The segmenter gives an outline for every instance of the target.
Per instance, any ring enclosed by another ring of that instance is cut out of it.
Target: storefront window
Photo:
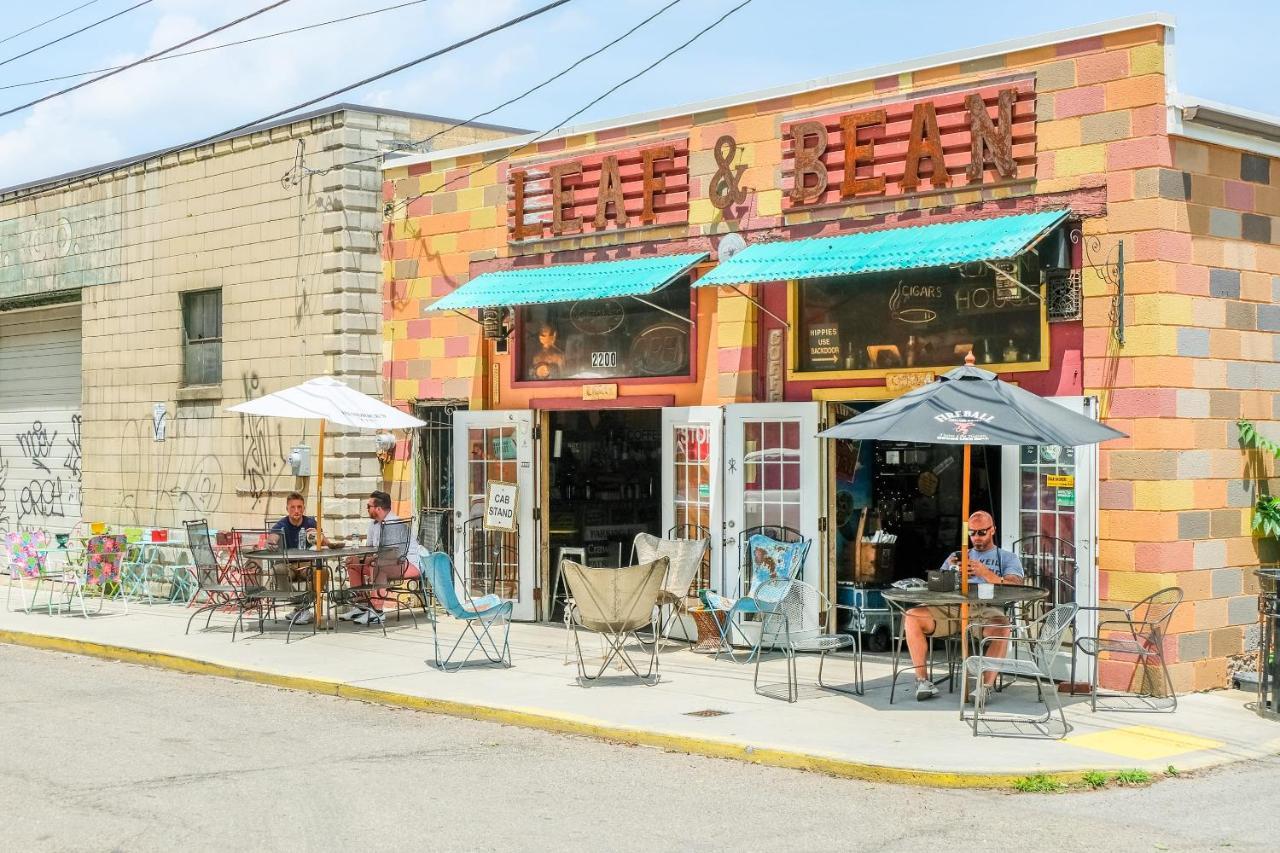
[[[971,265],[961,268],[940,268],[888,274],[869,274],[799,283],[798,370],[807,372],[949,368],[959,365],[971,350],[978,364],[1012,365],[1041,363],[1043,348],[1043,302],[984,265]],[[1005,270],[1041,293],[1038,271],[1029,259],[1011,264]]]
[[[642,298],[651,306],[629,298],[595,300],[523,307],[520,312],[520,378],[527,381],[579,379],[586,380],[687,375],[690,361],[690,324],[680,318],[690,316],[690,287],[687,279]]]
[[[744,506],[744,524],[746,529],[762,526],[783,526],[799,531],[801,524],[801,505],[800,424],[793,420],[750,420],[743,423],[745,456],[743,462]]]

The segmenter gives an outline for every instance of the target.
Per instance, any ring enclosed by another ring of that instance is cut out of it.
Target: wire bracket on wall
[[[1072,242],[1081,244],[1083,249],[1083,268],[1094,270],[1105,284],[1109,285],[1112,291],[1112,301],[1109,313],[1112,329],[1112,336],[1121,347],[1125,345],[1124,282],[1124,240],[1117,240],[1115,246],[1104,252],[1101,239],[1097,236],[1083,237],[1081,230],[1076,229],[1071,232],[1070,238]]]

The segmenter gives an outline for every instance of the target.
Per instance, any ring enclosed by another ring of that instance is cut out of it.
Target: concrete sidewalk
[[[946,786],[1003,786],[1032,773],[1053,774],[1067,782],[1087,771],[1138,768],[1161,774],[1171,765],[1181,772],[1280,753],[1280,724],[1261,719],[1244,707],[1250,696],[1237,690],[1183,696],[1176,714],[1090,712],[1087,699],[1064,697],[1070,731],[1065,740],[972,736],[970,728],[958,719],[959,695],[944,692],[932,702],[915,702],[910,677],[901,677],[895,704],[889,705],[889,658],[867,657],[867,694],[858,698],[816,688],[817,658],[800,657],[801,698],[793,704],[754,693],[751,667],[694,653],[682,645],[672,645],[661,655],[661,683],[649,688],[621,675],[588,689],[575,684],[576,667],[565,664],[565,631],[556,625],[514,624],[511,633],[514,668],[476,666],[448,675],[431,667],[431,631],[424,621],[416,631],[408,620],[382,631],[348,626],[285,644],[283,632],[251,633],[230,643],[230,615],[217,614],[213,629],[183,634],[189,611],[177,606],[132,604],[127,615],[113,602],[100,617],[0,612],[0,641],[211,674],[419,709],[688,752],[875,780]],[[1019,683],[1000,695],[992,711],[1033,710],[1035,688]],[[852,680],[852,663],[846,658],[829,659],[824,679],[837,685]],[[782,659],[766,659],[761,677],[780,692],[785,677]],[[441,639],[457,637],[459,624],[444,616]]]

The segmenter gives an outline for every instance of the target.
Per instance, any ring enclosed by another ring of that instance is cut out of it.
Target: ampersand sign
[[[712,205],[722,211],[734,204],[741,204],[747,199],[747,189],[740,187],[739,183],[747,167],[743,165],[733,166],[733,162],[737,154],[736,140],[730,135],[723,135],[716,142],[712,153],[718,167],[711,179],[709,187],[709,199]]]

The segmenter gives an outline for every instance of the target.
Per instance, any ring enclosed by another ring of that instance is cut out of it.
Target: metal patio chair
[[[1104,619],[1098,623],[1096,636],[1078,637],[1072,647],[1071,684],[1075,685],[1076,649],[1095,659],[1095,673],[1091,680],[1090,699],[1091,711],[1097,712],[1097,699],[1137,699],[1143,707],[1110,707],[1103,710],[1120,711],[1148,711],[1173,712],[1177,707],[1177,698],[1165,659],[1164,644],[1169,624],[1184,594],[1180,587],[1168,587],[1156,592],[1129,608],[1113,607],[1081,607],[1081,611],[1121,614],[1121,618]],[[1132,658],[1142,673],[1142,686],[1151,688],[1129,693],[1098,693],[1096,662],[1102,652]],[[1167,691],[1167,697],[1157,696],[1156,685],[1149,683],[1152,661],[1158,664],[1163,677],[1160,688]],[[1156,699],[1169,699],[1169,707],[1160,707]]]
[[[485,656],[488,662],[508,667],[512,665],[509,641],[509,631],[514,602],[491,595],[473,599],[468,595],[465,606],[458,598],[457,590],[461,584],[455,573],[452,561],[446,553],[434,552],[421,556],[420,561],[423,581],[427,584],[436,600],[448,614],[463,623],[463,631],[443,659],[440,653],[440,641],[437,622],[439,618],[432,607],[427,612],[433,635],[434,656],[433,665],[444,672],[458,672],[478,650]],[[456,663],[452,663],[455,655],[468,637],[472,640],[463,658]],[[496,637],[501,630],[501,643]]]
[[[625,649],[627,638],[632,637],[645,648],[636,633],[640,628],[649,627],[656,639],[659,631],[657,601],[663,580],[670,568],[668,558],[662,557],[652,562],[620,568],[591,568],[566,559],[563,565],[566,581],[575,604],[571,628],[578,660],[579,684],[586,686],[598,680],[614,660],[619,661],[644,683],[651,686],[658,682],[658,641],[651,643],[648,669],[643,675]],[[598,633],[604,641],[606,650],[598,670],[589,676],[578,636],[581,629]]]
[[[1043,734],[1050,736],[1049,724],[1054,711],[1045,693],[1052,695],[1063,730],[1055,739],[1065,738],[1068,728],[1061,699],[1051,673],[1051,668],[1062,643],[1063,636],[1072,626],[1079,608],[1075,603],[1059,604],[1034,622],[1011,626],[1010,649],[1024,648],[1026,655],[994,657],[984,655],[989,644],[1005,639],[1001,637],[984,637],[979,641],[978,654],[969,656],[964,662],[965,681],[962,688],[961,721],[971,722],[974,736],[979,735],[979,722],[1026,724],[1043,728]],[[991,691],[982,683],[984,674],[989,672],[1034,680],[1039,701],[1045,705],[1045,714],[1039,717],[1007,714],[993,715],[985,713],[988,696]],[[975,682],[974,708],[970,711],[965,708],[971,677]],[[1023,733],[999,734],[988,731],[993,736],[1023,737]]]
[[[668,557],[670,567],[659,591],[657,603],[659,608],[670,608],[667,617],[661,621],[659,635],[654,636],[655,641],[668,639],[672,626],[682,613],[687,612],[690,599],[690,590],[698,576],[709,548],[709,538],[689,539],[660,538],[648,533],[639,533],[634,538],[632,552],[632,564],[651,562],[661,557]]]
[[[815,587],[800,580],[784,581],[767,581],[760,590],[762,599],[777,599],[781,604],[775,609],[761,613],[761,645],[767,644],[782,651],[787,667],[787,701],[793,703],[799,699],[799,685],[796,658],[800,652],[819,652],[817,684],[822,689],[854,695],[863,695],[863,664],[860,634],[823,633],[837,609],[851,610],[856,621],[861,618],[859,608],[849,605],[835,605]],[[853,689],[824,684],[823,671],[827,654],[848,647],[854,650],[855,680]],[[808,625],[808,613],[816,608],[819,614],[819,633],[792,634],[791,626]],[[752,685],[758,695],[770,695],[759,684],[760,665],[763,654],[757,654]],[[768,587],[787,585],[787,592],[781,596],[769,595]]]
[[[758,616],[779,609],[790,592],[791,585],[802,571],[811,541],[803,539],[791,542],[782,542],[764,534],[754,534],[746,541],[747,562],[743,564],[750,566],[750,589],[747,594],[735,600],[730,600],[708,590],[701,593],[703,604],[714,613],[722,647],[716,652],[715,658],[726,652],[734,662],[750,663],[759,655],[764,637],[762,630],[754,643],[749,639],[738,622],[739,618]],[[735,631],[743,645],[751,648],[746,658],[740,662],[733,648],[732,640]],[[796,623],[789,628],[792,634],[816,634],[816,625]]]
[[[52,540],[47,532],[40,530],[33,531],[11,532],[5,534],[5,544],[8,557],[9,586],[6,596],[6,609],[12,611],[10,603],[16,581],[24,613],[34,609],[40,587],[45,584],[52,585],[60,576],[50,572],[41,550],[47,548]],[[52,615],[52,590],[48,602],[48,611]],[[30,597],[26,596],[28,583],[31,587]]]
[[[207,521],[202,519],[184,522],[187,535],[187,545],[191,553],[197,590],[193,600],[203,594],[205,602],[191,613],[184,633],[189,634],[191,624],[200,613],[207,613],[206,630],[210,625],[213,613],[224,607],[234,606],[239,610],[242,604],[243,591],[238,572],[226,572],[216,556]]]
[[[278,607],[291,606],[295,612],[287,619],[286,644],[291,643],[291,634],[300,613],[315,601],[309,582],[300,591],[287,582],[284,589],[275,587],[275,575],[270,565],[263,565],[249,555],[252,549],[247,543],[255,541],[259,542],[258,550],[277,550],[283,554],[286,550],[283,532],[274,530],[238,531],[242,542],[238,567],[242,592],[232,636],[232,643],[239,628],[243,628],[244,613],[253,610],[258,618],[258,633],[263,635],[265,622],[269,615],[275,620]],[[317,621],[314,615],[311,622],[313,635],[315,634]]]
[[[409,576],[408,556],[410,548],[411,522],[405,519],[380,522],[379,527],[378,549],[372,558],[366,578],[362,583],[335,590],[330,594],[335,605],[346,604],[374,610],[374,600],[395,602],[394,610],[397,616],[401,610],[408,610],[416,628],[416,615],[412,606],[404,608],[402,595],[408,594],[418,598],[426,608],[420,585],[416,587],[412,583],[415,579]],[[377,621],[385,637],[387,613],[383,612],[383,618]]]

